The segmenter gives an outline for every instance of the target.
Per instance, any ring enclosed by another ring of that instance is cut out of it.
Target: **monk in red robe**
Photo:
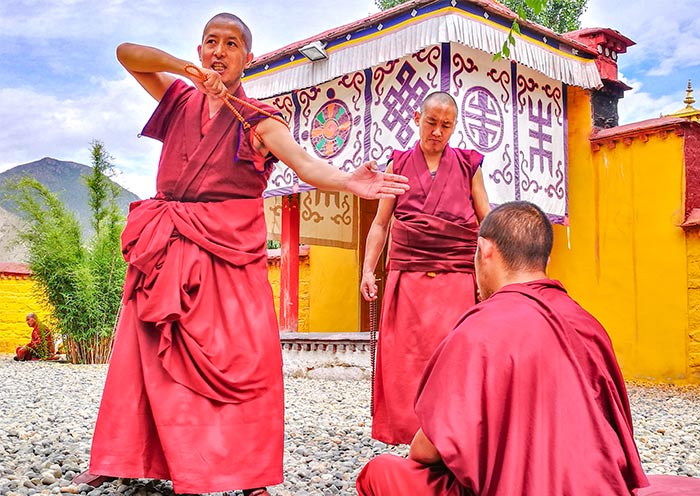
[[[118,60],[159,103],[142,134],[163,142],[154,198],[132,204],[122,239],[124,257],[129,264],[121,313],[93,440],[89,472],[81,473],[73,482],[97,485],[111,477],[169,479],[177,493],[203,493],[242,489],[246,495],[267,495],[266,486],[283,482],[283,392],[281,351],[271,288],[267,278],[266,233],[262,197],[273,163],[279,159],[292,168],[303,181],[324,189],[348,191],[369,198],[392,197],[408,189],[405,178],[377,172],[375,163],[364,164],[350,175],[308,155],[294,140],[275,109],[247,97],[240,83],[243,68],[252,61],[250,29],[236,16],[220,13],[207,23],[198,51],[202,68],[155,48],[127,43],[117,47]],[[223,104],[227,92],[233,95],[234,113]],[[173,75],[192,79],[193,87]]]
[[[27,315],[25,320],[28,326],[32,328],[31,338],[29,343],[23,346],[17,347],[14,360],[18,361],[41,360],[51,360],[55,358],[55,348],[52,333],[44,324],[40,322],[36,314],[32,312]]]
[[[373,404],[372,437],[389,444],[409,444],[419,426],[412,407],[421,374],[432,353],[463,313],[475,303],[476,297],[473,261],[479,222],[490,209],[480,166],[484,156],[475,151],[451,148],[448,142],[454,130],[458,111],[455,101],[448,93],[436,92],[426,98],[414,118],[419,130],[419,142],[410,150],[393,152],[388,170],[408,177],[411,190],[398,198],[380,200],[377,213],[368,233],[360,292],[368,302],[377,298],[374,270],[391,229],[387,278],[381,312]]]
[[[361,472],[356,483],[359,494],[363,495],[558,496],[590,495],[621,496],[648,485],[633,437],[632,422],[625,385],[606,331],[597,320],[570,298],[560,283],[547,278],[545,271],[553,241],[552,226],[543,212],[530,202],[512,202],[499,206],[488,214],[480,226],[475,262],[478,287],[484,301],[470,309],[429,360],[414,405],[421,426],[411,444],[408,459],[386,454],[374,459]]]

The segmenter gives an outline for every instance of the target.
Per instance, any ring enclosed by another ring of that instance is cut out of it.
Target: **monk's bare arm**
[[[294,140],[286,127],[275,119],[265,119],[256,126],[256,130],[263,139],[264,148],[258,150],[264,154],[268,150],[285,164],[295,171],[303,181],[320,189],[349,192],[361,197],[370,199],[381,198],[390,198],[408,191],[407,178],[391,174],[383,174],[377,171],[376,162],[368,162],[364,164],[351,174],[342,171],[321,160],[311,156]]]
[[[368,233],[366,241],[365,254],[362,269],[362,278],[360,286],[360,291],[364,299],[368,301],[375,300],[377,296],[378,289],[376,283],[374,273],[376,266],[386,243],[394,209],[396,202],[394,198],[380,200],[377,212]],[[386,171],[391,173],[391,166],[389,166]]]
[[[482,169],[483,168],[479,167],[473,177],[471,183],[471,190],[474,209],[479,222],[481,222],[490,210],[490,206],[487,193],[484,185]]]
[[[412,440],[410,447],[408,458],[417,462],[427,465],[432,465],[440,463],[442,460],[441,456],[435,447],[420,428]]]
[[[173,56],[157,48],[129,43],[122,43],[117,48],[117,58],[124,67],[144,88],[144,89],[159,102],[174,80],[176,75],[184,76],[192,79],[199,90],[211,94],[216,94],[225,91],[225,87],[218,77],[209,81],[209,86],[217,87],[216,91],[212,91],[211,88],[205,88],[201,81],[192,78],[192,74],[188,74],[185,70],[185,66],[192,63]],[[203,74],[211,71],[201,69]]]

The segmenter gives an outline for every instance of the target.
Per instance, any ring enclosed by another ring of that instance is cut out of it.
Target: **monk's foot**
[[[88,471],[84,471],[73,478],[72,483],[78,485],[82,484],[86,484],[96,488],[100,486],[104,483],[113,481],[117,479],[116,477],[93,474],[89,473]]]

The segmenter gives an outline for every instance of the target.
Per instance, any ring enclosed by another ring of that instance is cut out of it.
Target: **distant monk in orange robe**
[[[281,351],[271,288],[267,278],[266,235],[262,196],[274,162],[279,159],[292,168],[303,181],[323,189],[347,191],[368,198],[392,197],[407,190],[406,178],[378,172],[373,162],[362,165],[351,175],[307,154],[294,140],[275,109],[247,97],[241,85],[242,70],[252,61],[250,30],[236,15],[218,14],[207,23],[198,51],[202,69],[153,47],[124,43],[117,48],[118,60],[160,104],[141,134],[164,142],[156,179],[157,197],[132,204],[122,239],[124,257],[129,263],[122,310],[93,439],[89,472],[81,473],[73,482],[97,485],[112,477],[170,479],[176,493],[204,493],[243,489],[245,495],[267,495],[266,486],[283,482],[283,393]],[[223,104],[227,91],[237,97],[232,103],[239,117]],[[173,75],[191,79],[193,87]]]
[[[648,485],[633,437],[632,420],[625,386],[608,334],[598,321],[569,297],[560,283],[547,278],[545,271],[553,243],[552,227],[544,212],[529,202],[510,202],[496,208],[487,215],[480,227],[475,263],[476,275],[482,302],[468,310],[454,330],[442,342],[430,360],[421,381],[414,408],[421,425],[411,444],[408,459],[385,454],[369,462],[357,478],[359,495],[552,496],[621,496]]]
[[[55,356],[55,350],[53,338],[51,331],[44,324],[40,322],[36,314],[32,312],[28,314],[25,319],[28,326],[32,328],[31,339],[28,344],[16,348],[16,353],[14,360],[18,361],[41,360],[52,360]]]
[[[374,271],[391,229],[391,241],[388,258],[388,274],[382,303],[373,404],[372,437],[389,444],[409,444],[418,428],[418,421],[413,410],[413,403],[421,374],[432,353],[464,312],[476,302],[476,293],[473,262],[479,222],[490,209],[480,166],[484,157],[476,151],[451,148],[448,142],[455,128],[458,111],[456,102],[449,93],[438,92],[428,95],[415,115],[415,122],[419,129],[419,141],[411,150],[394,152],[387,170],[409,177],[410,191],[401,197],[381,200],[375,217],[368,233],[360,292],[368,302],[378,297]]]

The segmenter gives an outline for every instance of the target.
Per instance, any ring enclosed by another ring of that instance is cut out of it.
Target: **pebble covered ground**
[[[70,482],[76,474],[87,468],[91,438],[107,366],[30,362],[14,362],[9,355],[0,355],[0,495],[17,496],[40,494],[61,494],[146,496],[173,495],[172,486],[167,481],[119,480],[95,488]],[[286,395],[285,483],[269,488],[270,494],[278,496],[355,495],[354,482],[358,472],[369,459],[383,452],[406,453],[406,447],[391,447],[371,439],[369,408],[370,385],[368,380],[331,380],[286,378]],[[635,434],[646,472],[700,476],[700,387],[682,387],[629,385],[629,392],[634,418]],[[240,495],[235,490],[227,496]]]

